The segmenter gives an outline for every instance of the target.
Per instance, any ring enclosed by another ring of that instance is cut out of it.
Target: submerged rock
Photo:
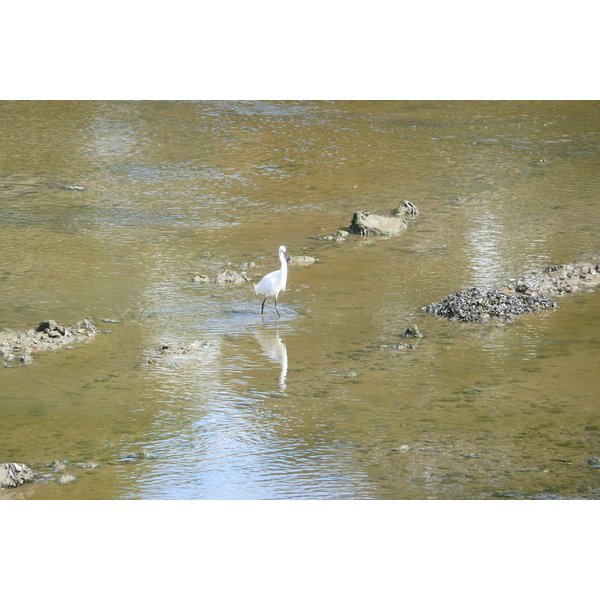
[[[142,449],[128,455],[128,458],[139,459],[153,459],[157,457],[150,450],[146,449]]]
[[[36,475],[26,464],[7,462],[0,465],[0,488],[12,488],[34,481]]]
[[[191,279],[191,283],[207,283],[211,282],[211,280],[209,276],[201,274],[195,274]]]
[[[319,260],[312,257],[304,255],[302,256],[293,256],[289,255],[289,264],[292,265],[304,266],[308,265],[313,264]]]
[[[323,241],[329,241],[342,242],[349,236],[349,231],[340,229],[334,233],[329,235],[314,238]]]
[[[85,319],[70,327],[61,326],[51,319],[40,322],[36,328],[24,332],[8,331],[0,332],[0,358],[4,358],[5,364],[16,359],[22,363],[32,363],[32,353],[57,349],[69,343],[86,342],[94,338],[99,332],[91,319]]]
[[[225,268],[213,278],[203,274],[197,274],[192,277],[190,281],[192,283],[207,283],[230,284],[240,284],[252,281],[243,270],[241,273]]]
[[[236,271],[225,269],[216,276],[216,282],[221,284],[225,283],[240,284],[251,281],[244,272],[238,274]]]
[[[71,482],[76,480],[76,477],[70,474],[66,474],[59,476],[56,480],[55,479],[56,483],[61,484],[63,485]]]
[[[414,345],[403,342],[399,342],[395,344],[390,347],[395,350],[409,349],[413,350],[417,348]]]
[[[158,363],[159,359],[164,359],[168,357],[173,357],[191,355],[207,349],[211,347],[210,343],[206,341],[194,341],[187,345],[174,346],[166,344],[164,344],[157,349],[155,356],[149,358],[147,364],[153,365]]]
[[[497,289],[487,290],[473,287],[467,290],[451,294],[439,301],[423,308],[423,311],[429,314],[454,320],[472,322],[484,322],[492,317],[512,321],[520,314],[536,312],[543,309],[553,309],[558,308],[558,304],[549,298],[541,295],[537,296],[526,296],[518,294],[507,294]]]

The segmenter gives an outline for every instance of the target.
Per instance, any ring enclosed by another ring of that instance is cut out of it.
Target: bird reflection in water
[[[273,361],[281,365],[281,371],[279,379],[279,385],[281,392],[285,391],[286,385],[286,379],[288,368],[288,359],[286,346],[281,339],[276,329],[270,329],[263,328],[256,330],[254,334],[264,353]]]

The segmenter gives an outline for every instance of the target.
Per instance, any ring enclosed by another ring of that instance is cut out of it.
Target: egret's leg
[[[277,295],[275,298],[275,309],[278,315],[281,317],[281,316],[277,308]]]
[[[264,311],[264,307],[267,297],[266,295],[265,298],[262,303],[261,308],[261,315],[262,315]]]

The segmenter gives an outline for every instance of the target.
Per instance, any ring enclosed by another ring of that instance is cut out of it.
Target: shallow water
[[[551,265],[597,256],[600,221],[600,103],[585,102],[1,102],[0,116],[3,144],[0,166],[0,229],[2,244],[0,327],[24,331],[49,318],[68,325],[90,316],[103,333],[90,343],[36,356],[30,365],[10,361],[0,371],[0,461],[25,462],[48,479],[0,493],[0,498],[79,499],[392,499],[522,497],[599,498],[600,472],[586,461],[600,455],[599,294],[584,292],[558,299],[559,310],[523,316],[510,325],[451,323],[422,313],[422,307],[468,286],[493,286]],[[291,254],[317,257],[315,265],[289,267],[288,290],[279,297],[280,319],[269,299],[263,319],[252,286],[191,282],[192,277],[255,262],[246,272],[255,281],[278,266],[277,247],[283,243]],[[315,239],[347,226],[355,209],[387,214],[406,198],[421,209],[405,234],[387,239],[351,237],[340,243]],[[393,348],[412,322],[425,334],[411,349]],[[161,345],[182,346],[207,342],[188,354],[157,354]],[[62,472],[78,478],[62,486],[53,481]],[[60,473],[45,465],[68,460]],[[131,456],[142,449],[152,453],[150,458]]]

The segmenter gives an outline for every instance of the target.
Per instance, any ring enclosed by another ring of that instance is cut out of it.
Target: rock
[[[290,256],[289,264],[293,265],[297,265],[302,266],[313,264],[318,260],[307,255],[299,256]]]
[[[155,458],[155,455],[150,451],[146,449],[142,449],[135,452],[129,455],[128,454],[129,458],[140,459],[151,459]]]
[[[188,354],[200,350],[207,348],[211,345],[206,341],[195,341],[185,346],[181,346],[175,347],[168,345],[163,345],[158,348],[157,352],[162,355],[183,354]]]
[[[65,474],[60,476],[56,479],[56,483],[62,484],[63,485],[71,482],[76,480],[76,477],[70,474]]]
[[[242,263],[238,266],[243,270],[252,269],[254,269],[258,266],[252,261],[246,261]]]
[[[83,469],[94,469],[99,467],[101,465],[98,463],[93,462],[89,461],[91,462],[81,463],[75,463],[75,467],[76,466]]]
[[[447,296],[437,303],[432,304],[422,309],[426,313],[436,316],[460,321],[477,322],[486,322],[490,317],[500,318],[508,321],[512,321],[520,314],[536,312],[543,309],[553,309],[558,308],[556,302],[544,296],[529,296],[517,294],[507,294],[497,289],[487,290],[476,288],[469,288],[468,290],[451,294]]]
[[[398,208],[393,211],[393,214],[398,216],[405,215],[418,215],[419,213],[418,208],[412,202],[404,200],[399,204]]]
[[[401,233],[408,227],[407,221],[401,217],[397,216],[384,216],[373,214],[367,211],[357,211],[353,216],[348,232],[356,234],[379,236],[389,236]]]
[[[321,241],[330,241],[341,242],[345,240],[348,236],[349,232],[345,230],[339,230],[332,234],[315,238]]]
[[[588,465],[595,469],[600,469],[600,458],[594,456],[590,458],[587,462]]]
[[[212,346],[208,341],[194,341],[186,345],[174,346],[164,344],[157,349],[156,355],[149,357],[146,364],[155,365],[160,362],[162,363],[173,364],[177,361],[187,358],[204,351]]]
[[[31,482],[35,480],[35,474],[26,464],[7,462],[0,465],[0,488],[12,488],[17,487],[25,483]]]
[[[39,323],[35,330],[37,332],[43,332],[52,331],[56,329],[57,329],[58,325],[57,324],[54,320],[46,320],[48,321],[43,321]]]
[[[415,347],[411,344],[405,343],[397,343],[391,346],[391,348],[395,350],[406,349],[413,349],[414,351]]]
[[[404,333],[405,334],[401,334],[401,337],[420,338],[424,337],[423,336],[420,332],[417,326],[418,325],[413,324],[408,327]]]
[[[211,278],[206,275],[197,274],[191,278],[191,282],[194,283],[207,283],[211,281],[210,279]]]
[[[216,276],[216,282],[220,284],[232,283],[233,284],[240,284],[251,281],[246,275],[245,273],[237,273],[236,271],[225,269]]]
[[[410,451],[410,447],[406,444],[403,444],[398,447],[391,448],[390,450],[393,451],[406,453],[406,452]]]

